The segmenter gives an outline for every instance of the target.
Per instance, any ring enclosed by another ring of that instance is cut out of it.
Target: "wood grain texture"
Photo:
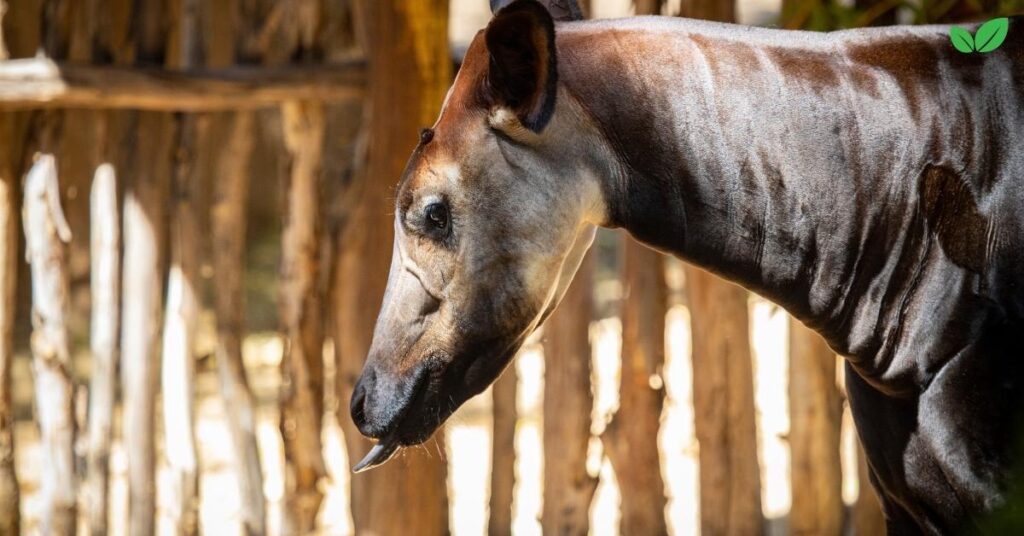
[[[113,416],[117,387],[117,363],[120,302],[120,221],[117,194],[117,180],[115,167],[105,163],[96,169],[90,196],[91,289],[92,312],[90,346],[93,361],[89,389],[89,417],[87,435],[87,473],[83,484],[84,512],[90,535],[98,536],[108,533],[109,462],[113,424]]]
[[[133,128],[138,134],[130,147],[120,148],[128,159],[128,173],[122,217],[124,253],[122,278],[121,371],[123,415],[123,436],[128,463],[129,509],[129,532],[134,535],[152,534],[155,530],[156,483],[155,478],[155,431],[156,397],[160,364],[158,344],[161,323],[164,267],[163,255],[167,225],[166,201],[171,177],[172,150],[176,127],[174,118],[166,114],[145,112],[139,114]]]
[[[170,478],[163,506],[176,535],[197,535],[199,528],[199,472],[195,433],[195,413],[194,394],[196,353],[195,346],[201,305],[199,295],[200,246],[202,234],[200,230],[200,194],[203,178],[196,163],[196,146],[208,143],[207,130],[194,115],[181,116],[175,144],[173,179],[171,184],[169,246],[170,262],[166,291],[166,308],[164,318],[161,382],[164,435],[164,450]],[[170,29],[166,63],[171,68],[189,68],[201,60],[196,54],[200,27],[198,0],[177,0],[170,3],[168,22]]]
[[[264,534],[266,529],[265,499],[263,493],[263,480],[256,435],[255,407],[242,354],[245,311],[243,290],[246,225],[246,209],[249,192],[250,161],[253,144],[254,119],[250,112],[239,112],[230,119],[222,148],[217,151],[216,175],[211,212],[212,240],[212,264],[217,277],[214,293],[214,308],[217,319],[218,340],[216,353],[221,396],[225,405],[235,459],[234,464],[242,499],[242,521],[244,533],[251,535]]]
[[[73,412],[73,391],[68,333],[66,321],[69,309],[66,244],[72,236],[61,209],[56,160],[51,153],[38,156],[26,176],[24,194],[24,227],[26,235],[26,253],[31,268],[32,288],[32,320],[33,330],[31,340],[37,416],[46,462],[42,468],[41,496],[43,505],[41,532],[50,535],[74,535],[76,525],[76,480],[74,470],[74,452],[75,424]]]
[[[313,531],[323,495],[320,489],[321,480],[327,476],[322,453],[321,434],[323,407],[323,334],[320,248],[323,238],[320,174],[324,129],[324,111],[322,103],[307,101],[290,101],[281,108],[284,138],[290,161],[284,210],[279,310],[286,343],[281,365],[282,380],[280,429],[284,440],[286,488],[283,534],[306,534]]]
[[[665,359],[665,316],[667,312],[667,287],[664,274],[663,255],[627,237],[623,236],[623,265],[621,278],[623,286],[621,373],[619,407],[603,438],[621,491],[622,527],[640,534],[663,534],[667,532],[665,513],[667,502],[661,468],[658,441],[665,391],[661,374]]]
[[[518,377],[516,372],[515,359],[492,386],[492,448],[488,532],[492,536],[509,536],[512,532],[516,453],[515,444],[515,436],[517,417],[517,405]]]
[[[843,529],[844,506],[841,493],[842,479],[840,452],[840,437],[842,398],[836,383],[836,356],[821,337],[796,320],[789,318],[789,386],[790,430],[789,439],[791,458],[792,504],[789,519],[791,533],[795,535],[840,535]]]
[[[275,106],[290,100],[342,101],[364,96],[365,65],[357,60],[337,65],[261,67],[234,66],[217,69],[178,71],[151,67],[97,66],[61,63],[44,58],[9,60],[0,64],[0,110],[12,110],[51,107],[72,107],[106,109],[119,108],[172,111],[202,111],[248,109]]]
[[[699,474],[701,533],[705,535],[762,534],[763,528],[760,495],[760,477],[756,439],[756,418],[754,404],[753,370],[748,327],[748,291],[697,268],[687,265],[686,281],[691,311],[693,399],[695,418],[695,430],[699,446]]]
[[[586,535],[589,531],[589,512],[598,479],[588,473],[586,462],[591,433],[593,398],[591,376],[592,359],[589,330],[593,314],[593,292],[594,254],[588,252],[560,304],[543,325],[544,367],[543,437],[544,456],[542,528],[545,534]]]

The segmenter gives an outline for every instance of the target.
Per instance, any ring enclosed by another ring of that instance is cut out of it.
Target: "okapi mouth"
[[[413,386],[401,402],[402,406],[388,424],[369,430],[361,430],[366,436],[368,431],[379,440],[353,469],[355,474],[386,463],[403,447],[419,445],[431,437],[436,431],[465,401],[486,389],[497,378],[519,346],[515,346],[502,352],[474,354],[474,359],[458,359],[443,366],[440,359],[431,359],[417,371]],[[366,394],[360,393],[353,396],[352,403],[353,418],[358,422],[365,402]]]
[[[401,402],[401,408],[387,424],[374,430],[369,434],[361,429],[365,435],[380,438],[378,442],[352,470],[357,473],[376,467],[388,461],[403,447],[417,445],[427,440],[467,397],[453,395],[445,396],[452,378],[462,376],[452,367],[442,365],[443,359],[431,358],[419,368],[413,381],[413,386]],[[354,420],[359,421],[364,409],[366,394],[358,393],[352,398],[352,411]]]

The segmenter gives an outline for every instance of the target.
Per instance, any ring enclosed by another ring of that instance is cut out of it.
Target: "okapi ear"
[[[516,0],[499,10],[485,30],[485,40],[490,59],[487,80],[487,88],[494,103],[506,107],[515,114],[524,127],[538,134],[545,127],[553,114],[557,91],[557,69],[554,22],[546,8],[534,0]]]
[[[582,20],[584,17],[581,9],[576,0],[540,0],[540,3],[545,6],[552,17],[554,21],[565,21]],[[514,1],[512,0],[490,0],[491,11],[495,14],[501,9]]]

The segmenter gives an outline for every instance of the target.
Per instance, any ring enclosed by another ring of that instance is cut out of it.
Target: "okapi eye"
[[[424,145],[429,143],[433,139],[434,131],[429,128],[423,128],[420,132],[420,143]]]
[[[443,203],[432,203],[426,207],[425,212],[427,222],[434,228],[441,231],[446,230],[449,224],[449,216],[448,209]]]

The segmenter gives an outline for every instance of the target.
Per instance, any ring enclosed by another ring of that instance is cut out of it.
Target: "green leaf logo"
[[[954,26],[950,28],[950,38],[955,48],[962,53],[970,53],[974,51],[974,38],[966,29]]]
[[[1004,41],[1007,36],[1008,30],[1008,18],[1003,17],[991,20],[982,25],[976,33],[975,40],[976,50],[983,53],[990,52],[997,49]]]
[[[967,30],[955,26],[950,28],[950,39],[953,45],[959,52],[966,53],[978,52],[983,53],[994,51],[1005,41],[1008,32],[1009,20],[1005,17],[991,20],[985,23],[977,30],[976,35],[972,36]]]

